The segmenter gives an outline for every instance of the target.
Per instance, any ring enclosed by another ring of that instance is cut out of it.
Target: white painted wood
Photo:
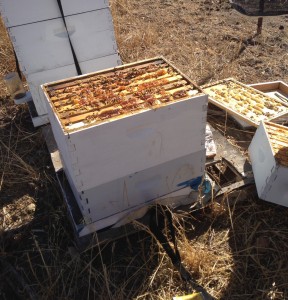
[[[47,114],[45,115],[43,115],[35,117],[31,117],[32,121],[34,127],[38,127],[49,123],[49,119]]]
[[[30,23],[37,22],[54,18],[58,18],[62,16],[59,10],[58,5],[56,0],[0,0],[0,10],[4,20],[6,27],[10,27],[22,25]]]
[[[73,58],[66,30],[62,19],[56,19],[52,20],[15,27],[9,29],[10,36],[22,70],[25,75],[74,64]]]
[[[55,140],[60,153],[62,163],[69,182],[73,182],[72,178],[70,174],[74,174],[73,168],[74,162],[72,159],[72,150],[70,146],[68,134],[63,133],[63,129],[60,122],[58,117],[54,112],[51,106],[48,103],[47,107],[48,115],[50,122],[50,123]],[[75,196],[75,197],[79,197],[78,194],[79,194],[75,187],[74,183],[71,187],[71,188]]]
[[[114,34],[114,30],[111,13],[109,9],[104,9],[85,13],[69,16],[65,18],[70,38],[72,42],[78,61],[81,62],[117,53],[117,46]]]
[[[144,205],[150,205],[161,197],[163,201],[166,195],[171,194],[172,192],[180,190],[186,187],[185,182],[203,176],[204,172],[205,158],[205,149],[193,153],[161,164],[115,180],[82,192],[79,196],[82,196],[78,200],[79,205],[83,207],[82,212],[88,223],[98,221],[102,219],[110,217],[115,214],[126,211],[126,213]]]
[[[133,214],[136,213],[137,215],[138,210],[142,211],[142,210],[147,208],[147,206],[143,206],[134,211],[124,212],[120,212],[107,218],[91,223],[87,224],[84,224],[83,228],[79,230],[78,235],[80,236],[78,237],[83,237],[89,234],[94,233],[99,230],[103,229],[110,226],[112,224],[116,224],[121,220],[128,217],[130,215],[132,220],[138,218],[133,218]]]
[[[247,129],[252,127],[252,125],[244,121],[244,120],[232,115],[230,116],[242,127],[240,128]]]
[[[63,128],[59,119],[54,112],[48,96],[48,113],[54,136],[61,155],[64,169],[86,224],[84,232],[78,233],[81,235],[123,222],[132,218],[135,212],[163,197],[163,201],[167,202],[166,195],[185,188],[189,185],[189,181],[203,175],[205,162],[205,132],[208,96],[200,93],[188,99],[170,103],[162,107],[139,112],[119,119],[85,127],[69,132]]]
[[[116,227],[127,223],[142,216],[144,211],[151,205],[157,202],[158,204],[171,205],[175,207],[183,204],[183,198],[187,197],[191,191],[191,188],[178,186],[178,183],[194,177],[203,176],[205,164],[205,149],[196,153],[192,153],[186,157],[182,157],[176,160],[143,171],[114,181],[81,193],[77,200],[85,222],[85,227],[89,228],[94,231],[110,226]],[[84,230],[80,235],[84,235],[88,233]]]
[[[61,0],[63,11],[65,16],[82,13],[94,10],[97,10],[109,7],[109,1],[107,0]]]
[[[35,106],[37,111],[38,115],[42,115],[47,114],[47,101],[42,89],[41,90],[41,85],[52,81],[58,80],[77,75],[77,71],[76,70],[75,65],[71,65],[63,67],[54,69],[41,72],[34,73],[26,76],[26,78],[33,100]]]
[[[5,23],[6,27],[12,27],[56,18],[60,18],[61,14],[56,0],[0,0],[0,8],[1,14]],[[109,0],[61,0],[62,4],[63,12],[65,16],[75,14],[101,9],[109,7]]]
[[[92,233],[100,229],[113,225],[113,228],[121,226],[141,217],[146,213],[149,208],[149,205],[153,203],[158,203],[164,205],[170,205],[174,207],[181,205],[185,205],[193,203],[195,201],[195,197],[190,196],[192,189],[188,186],[174,192],[165,195],[148,203],[141,203],[138,198],[135,197],[135,203],[139,203],[134,208],[120,207],[121,211],[111,215],[108,210],[108,217],[102,218],[98,221],[91,223],[90,212],[86,210],[87,215],[82,215],[87,220],[88,224],[81,225],[80,235],[83,236],[89,233]],[[63,165],[59,156],[59,152],[55,143],[55,141],[51,143],[51,137],[52,131],[50,126],[42,129],[50,152],[54,167],[56,170],[62,169]],[[101,200],[99,193],[100,189],[95,188],[94,191],[88,191],[92,195],[89,201],[94,208],[91,207],[92,214],[97,210],[97,206],[103,205],[102,203],[96,200]],[[205,153],[203,150],[202,156],[198,154],[193,154],[189,160],[188,158],[189,164],[192,161],[205,161],[204,157]],[[115,186],[115,182],[109,185],[108,191],[111,190],[110,198],[117,197],[121,198],[123,193],[113,193],[111,187]],[[82,200],[78,199],[80,202],[79,207],[82,207],[81,211],[85,213],[84,208],[81,202],[86,202],[87,193],[82,194]],[[199,167],[199,162],[193,165],[194,172],[197,173],[197,164]],[[143,175],[138,173],[137,176],[143,180],[148,174]],[[68,200],[67,204],[69,213],[71,213],[70,204]],[[75,227],[77,226],[72,215],[72,220]],[[135,177],[132,174],[132,179],[135,183]],[[169,164],[165,172],[169,170],[170,164]],[[156,168],[156,171],[159,175],[159,168]],[[201,175],[204,168],[200,169]],[[130,176],[126,179],[130,182]],[[153,169],[148,171],[154,173]],[[111,205],[113,210],[115,205]],[[182,162],[180,159],[177,164]],[[180,174],[184,174],[185,170]],[[159,189],[155,192],[159,193]],[[66,196],[64,201],[67,201]],[[125,177],[122,182],[126,180]],[[75,195],[78,195],[77,191]],[[107,211],[105,211],[106,215]]]
[[[262,196],[260,198],[267,201],[278,204],[283,206],[288,207],[288,167],[279,166],[278,167],[272,175],[268,185]]]
[[[75,145],[76,151],[78,169],[81,170],[79,176],[75,177],[75,184],[79,191],[84,190],[112,181],[116,179],[169,161],[203,149],[205,141],[205,130],[206,112],[203,108],[207,109],[207,96],[203,95],[193,98],[173,103],[161,108],[140,113],[114,121],[92,126],[69,134],[71,143]]]
[[[85,74],[92,72],[98,71],[104,69],[111,68],[122,64],[121,60],[118,54],[113,54],[111,55],[102,57],[95,59],[90,60],[82,62],[79,62],[82,73]]]
[[[249,154],[252,165],[258,196],[262,199],[270,202],[275,203],[286,206],[288,206],[288,168],[280,165],[276,162],[267,132],[266,132],[264,123],[262,121],[255,134],[249,147]]]
[[[249,154],[252,165],[258,195],[262,194],[264,189],[267,184],[267,178],[269,178],[271,174],[271,170],[276,167],[276,164],[271,145],[267,137],[267,134],[263,123],[262,121],[256,131],[251,143],[249,147]]]

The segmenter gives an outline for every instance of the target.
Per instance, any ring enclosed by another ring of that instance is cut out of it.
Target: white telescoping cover
[[[50,69],[54,69],[68,65],[74,64],[72,53],[67,33],[62,18],[56,19],[10,28],[9,33],[14,46],[15,51],[19,60],[22,70],[25,75],[33,73],[45,71]]]
[[[104,10],[99,10],[76,15],[69,16],[65,18],[70,38],[77,57],[78,61],[81,62],[110,55],[117,53],[117,46],[115,38],[112,17],[109,9],[102,9]]]
[[[58,5],[57,0],[0,0],[0,8],[1,14],[5,23],[6,27],[11,27],[23,25],[52,19],[61,17],[61,13]],[[109,0],[61,0],[64,15],[66,16],[105,8],[109,7]]]

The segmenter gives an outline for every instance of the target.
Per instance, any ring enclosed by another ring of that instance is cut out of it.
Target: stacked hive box
[[[283,205],[288,207],[288,128],[271,122],[261,122],[261,123],[257,130],[249,147],[249,154],[251,161],[256,185],[259,198],[271,202]]]
[[[29,0],[0,0],[0,10],[9,33],[22,71],[26,77],[38,115],[43,115],[47,114],[44,94],[40,87],[43,83],[61,79],[77,75],[74,61],[69,41],[68,33],[82,72],[85,73],[119,65],[121,62],[117,53],[117,46],[115,40],[112,19],[108,5],[108,0],[96,0],[98,1],[86,0],[81,1],[73,0],[61,0],[64,15],[67,27],[66,30],[57,1],[43,0],[45,1]]]
[[[190,182],[203,176],[205,161],[205,131],[207,107],[207,96],[200,91],[183,75],[163,59],[159,58],[116,68],[104,71],[44,85],[43,87],[49,103],[48,109],[50,122],[63,162],[66,174],[84,218],[92,232],[115,224],[128,214],[151,203],[160,197],[189,186]]]

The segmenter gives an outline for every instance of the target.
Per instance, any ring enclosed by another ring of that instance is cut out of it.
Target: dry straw
[[[143,230],[131,236],[97,247],[90,247],[81,253],[75,247],[72,233],[47,150],[39,130],[33,128],[26,106],[17,107],[7,101],[7,93],[1,80],[0,85],[0,180],[1,184],[0,203],[0,293],[2,299],[147,299],[164,300],[187,293],[187,288],[167,256],[148,231]],[[253,34],[254,20],[239,15],[229,9],[228,1],[214,1],[212,6],[209,1],[161,1],[112,0],[111,4],[120,55],[125,63],[163,54],[197,83],[205,83],[231,76],[248,83],[277,79],[288,80],[287,31],[279,31],[278,26],[284,22],[285,17],[264,19],[263,35],[252,45],[246,45],[242,51],[243,41]],[[174,218],[181,255],[184,263],[196,280],[218,299],[288,299],[288,228],[287,209],[258,200],[253,187],[249,190],[234,192],[213,200],[206,208],[187,214],[175,214]],[[253,132],[244,132],[235,128],[234,124],[221,115],[209,117],[209,121],[245,153]],[[15,69],[12,50],[4,26],[0,23],[0,75]],[[21,215],[30,204],[30,210]]]

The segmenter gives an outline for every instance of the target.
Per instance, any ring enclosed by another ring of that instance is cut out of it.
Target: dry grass
[[[254,40],[254,44],[245,45],[245,41],[255,33],[258,18],[251,18],[240,15],[236,12],[231,10],[228,1],[214,1],[212,5],[209,1],[176,1],[162,0],[152,2],[147,0],[141,2],[140,6],[138,1],[111,0],[116,34],[121,56],[124,62],[130,62],[159,55],[160,54],[166,57],[196,82],[201,84],[231,76],[248,83],[282,78],[285,82],[288,78],[287,66],[288,37],[287,30],[279,30],[279,25],[287,23],[286,17],[265,18],[263,28],[263,34]]]
[[[8,96],[8,92],[2,78],[7,73],[15,70],[15,66],[13,50],[9,37],[5,29],[4,24],[0,16],[0,37],[1,35],[0,42],[0,79],[1,77],[0,84],[0,101],[2,101],[2,98],[6,98]]]
[[[0,262],[2,272],[0,276],[0,299],[168,299],[191,291],[182,281],[166,255],[149,233],[142,231],[132,236],[78,253],[74,246],[72,234],[45,144],[39,131],[33,128],[25,106],[15,106],[8,101],[6,91],[1,80],[0,85]],[[122,59],[125,63],[162,54],[198,83],[206,83],[212,80],[233,76],[245,82],[254,82],[280,79],[288,81],[288,51],[287,29],[280,31],[278,25],[287,24],[287,17],[264,18],[263,36],[257,38],[254,45],[245,45],[245,40],[252,35],[256,27],[256,19],[244,17],[229,9],[227,1],[216,0],[213,7],[209,1],[180,1],[159,0],[155,1],[111,0],[117,39]],[[244,192],[230,194],[212,203],[205,209],[184,215],[175,215],[180,250],[184,265],[190,270],[196,280],[218,299],[288,299],[288,232],[287,209],[258,200],[255,196],[255,190],[251,189]],[[0,23],[0,74],[14,70],[13,52],[3,26]],[[210,120],[222,131],[240,141],[239,146],[244,153],[253,133],[237,131],[223,120],[215,117]]]

